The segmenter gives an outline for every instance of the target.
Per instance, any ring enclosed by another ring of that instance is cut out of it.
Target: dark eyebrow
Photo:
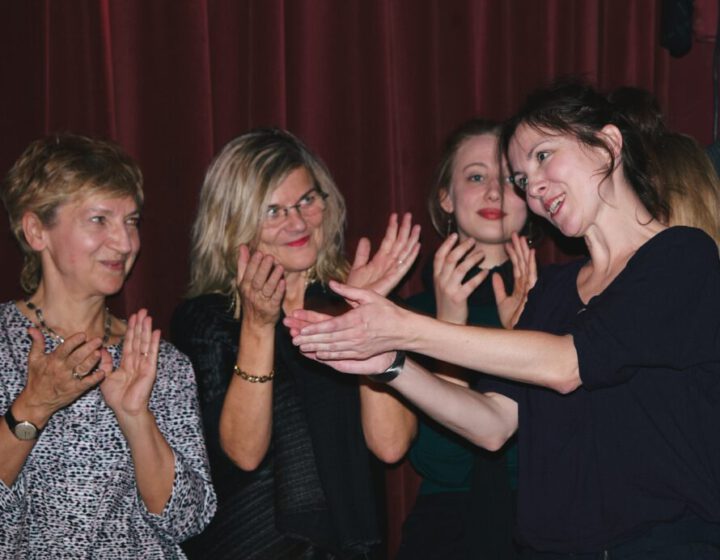
[[[313,187],[307,191],[300,196],[297,200],[297,202],[298,202],[309,194],[317,190],[317,187]]]

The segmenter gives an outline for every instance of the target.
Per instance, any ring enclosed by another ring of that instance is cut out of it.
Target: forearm
[[[148,409],[146,413],[133,417],[119,419],[120,427],[129,445],[135,469],[136,485],[148,511],[155,514],[161,514],[170,498],[175,474],[173,452],[157,425],[154,415]]]
[[[361,380],[360,391],[362,424],[365,440],[369,449],[381,460],[387,463],[394,463],[400,460],[404,456],[416,434],[417,424],[415,415],[394,395],[387,388],[365,380]]]
[[[509,398],[495,394],[483,394],[440,378],[427,371],[414,361],[408,359],[401,373],[390,385],[427,414],[451,430],[475,444],[490,450],[498,450],[517,429],[517,404]]]
[[[244,470],[254,470],[265,457],[270,442],[272,430],[272,381],[261,383],[253,383],[233,374],[226,394],[220,418],[220,442],[224,451],[234,463]],[[242,323],[237,363],[239,368],[250,375],[265,376],[274,370],[274,326],[259,329]]]
[[[11,431],[4,417],[0,421],[0,479],[9,487],[15,482],[35,444],[36,440],[24,441],[17,438]],[[51,415],[47,410],[39,406],[33,406],[25,397],[22,392],[15,401],[11,404],[13,413],[16,419],[30,421],[41,430],[46,425]]]
[[[510,331],[503,329],[458,325],[435,320],[431,318],[406,312],[402,326],[397,329],[403,340],[401,348],[423,354],[441,360],[508,379],[549,387],[563,393],[570,392],[580,386],[578,360],[571,336],[559,336],[536,331]]]

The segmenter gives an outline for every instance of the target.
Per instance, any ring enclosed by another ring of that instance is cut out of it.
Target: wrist
[[[255,319],[249,319],[243,319],[241,326],[241,339],[247,339],[259,341],[274,333],[276,322],[270,323],[259,321]]]
[[[156,420],[150,409],[146,407],[140,410],[136,411],[113,410],[119,425],[124,434],[128,437],[133,433],[141,432],[156,424]]]
[[[15,400],[8,408],[12,408],[12,412],[16,419],[30,422],[41,430],[47,425],[55,410],[49,410],[47,406],[32,403],[31,399],[29,399],[24,392],[19,394]]]

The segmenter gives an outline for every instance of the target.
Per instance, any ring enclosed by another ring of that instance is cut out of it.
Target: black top
[[[451,492],[469,492],[469,500],[463,503],[464,512],[472,527],[467,537],[471,558],[505,559],[514,557],[512,538],[514,499],[512,491],[516,483],[517,473],[517,451],[514,438],[499,452],[490,452],[475,446],[418,410],[418,434],[412,445],[409,456],[414,468],[423,478],[419,494],[431,494]],[[513,291],[513,272],[510,260],[492,269],[487,277],[468,298],[468,324],[501,327],[491,280],[492,275],[496,273],[502,277],[507,291]],[[437,312],[431,265],[423,273],[425,291],[408,299],[408,306],[433,317]],[[472,388],[485,374],[467,370],[467,378]],[[431,371],[436,370],[433,361],[423,356],[413,356]],[[464,283],[481,270],[475,267],[465,278]]]
[[[519,527],[522,538],[535,549],[560,552],[595,552],[629,539],[661,521],[672,521],[689,514],[713,523],[720,523],[720,446],[717,439],[720,426],[720,268],[717,246],[706,234],[693,228],[672,227],[656,235],[637,251],[623,270],[604,291],[584,305],[577,292],[577,275],[585,261],[548,268],[532,291],[518,328],[573,335],[583,386],[566,396],[548,389],[499,383],[491,388],[514,398],[519,403]]]
[[[379,493],[371,472],[373,461],[365,446],[360,419],[359,393],[356,378],[342,374],[302,356],[292,344],[288,331],[279,321],[275,331],[275,347],[273,393],[273,432],[269,451],[259,467],[251,472],[244,472],[233,464],[222,451],[219,440],[219,420],[225,395],[237,356],[240,322],[232,317],[230,298],[217,294],[207,294],[185,301],[175,312],[172,323],[172,339],[191,359],[197,376],[203,420],[213,480],[218,496],[218,512],[205,532],[187,543],[184,548],[191,558],[311,558],[315,559],[365,557],[379,540],[378,521],[375,500]],[[306,307],[332,313],[339,300],[316,283],[306,293]]]

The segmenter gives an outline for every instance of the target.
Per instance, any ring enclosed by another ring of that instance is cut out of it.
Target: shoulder
[[[232,300],[227,296],[220,294],[205,294],[184,300],[174,311],[172,319],[173,322],[191,319],[192,320],[198,319],[203,320],[216,319],[220,318],[223,319],[232,318]]]
[[[170,331],[172,341],[182,349],[185,349],[187,341],[197,338],[208,338],[214,333],[230,331],[237,327],[239,323],[232,315],[232,303],[229,297],[218,294],[205,294],[194,298],[187,299],[176,308],[171,319]]]
[[[700,259],[712,263],[719,259],[718,247],[712,238],[700,229],[684,226],[674,226],[661,231],[645,243],[636,253],[637,260],[645,261],[655,259],[679,265]]]

